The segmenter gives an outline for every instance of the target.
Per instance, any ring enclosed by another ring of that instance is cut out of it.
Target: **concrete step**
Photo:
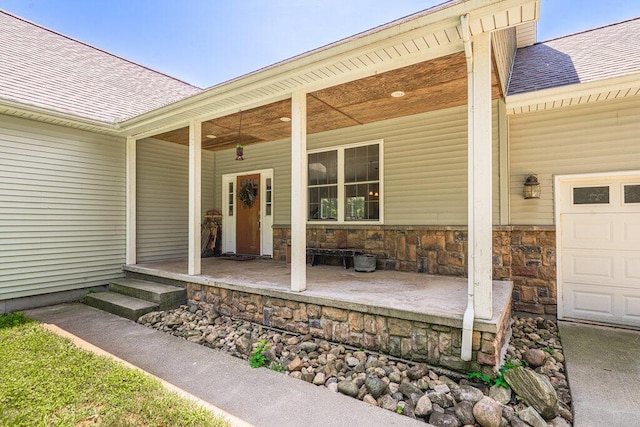
[[[98,293],[92,293],[87,295],[83,298],[82,302],[88,305],[131,320],[136,321],[141,316],[145,314],[159,309],[158,304],[118,293],[112,292],[102,292]]]
[[[179,307],[182,304],[186,304],[187,299],[186,294],[186,289],[181,287],[163,284],[149,281],[134,279],[119,279],[111,282],[109,286],[110,291],[136,298],[152,302],[158,305],[160,310],[167,310]]]

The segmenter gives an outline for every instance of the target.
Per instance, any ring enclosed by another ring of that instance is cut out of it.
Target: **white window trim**
[[[307,155],[312,154],[337,150],[337,163],[338,173],[337,188],[338,210],[338,219],[335,221],[329,221],[307,220],[307,224],[312,225],[329,225],[333,224],[346,225],[380,225],[384,224],[384,199],[385,195],[384,182],[384,139],[378,139],[355,143],[338,145],[310,150],[307,151]],[[363,146],[374,145],[379,144],[379,189],[380,193],[379,200],[379,220],[349,221],[345,221],[345,203],[344,199],[345,191],[344,166],[345,162],[344,155],[344,150]],[[309,204],[309,195],[307,190],[307,211]],[[308,181],[305,185],[309,187]]]

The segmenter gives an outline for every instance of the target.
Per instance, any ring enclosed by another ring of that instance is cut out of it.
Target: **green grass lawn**
[[[168,426],[229,426],[226,422],[213,416],[210,412],[164,388],[160,382],[138,371],[76,347],[69,340],[59,337],[19,314],[0,315],[0,426]]]

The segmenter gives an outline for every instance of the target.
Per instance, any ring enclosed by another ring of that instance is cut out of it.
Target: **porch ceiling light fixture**
[[[238,141],[236,147],[236,155],[235,160],[244,160],[243,155],[243,146],[241,143],[241,137],[242,119],[243,113],[241,109],[240,112],[239,128],[238,135]]]
[[[403,91],[395,91],[390,94],[392,96],[390,97],[399,98],[405,96],[405,92]]]
[[[281,116],[279,120],[283,122],[290,122],[291,120],[291,118],[284,116],[282,118]]]
[[[537,175],[531,174],[526,177],[524,184],[523,193],[525,199],[539,199],[541,194],[541,188]]]
[[[205,137],[209,139],[213,139],[217,138],[217,136],[213,134],[208,134],[204,136],[207,136]]]

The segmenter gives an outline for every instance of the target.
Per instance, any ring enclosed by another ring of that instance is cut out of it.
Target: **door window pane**
[[[640,185],[624,185],[624,203],[629,204],[636,203],[640,203]]]
[[[573,188],[573,202],[575,205],[590,204],[609,204],[609,186],[599,186],[597,187],[577,187]]]

